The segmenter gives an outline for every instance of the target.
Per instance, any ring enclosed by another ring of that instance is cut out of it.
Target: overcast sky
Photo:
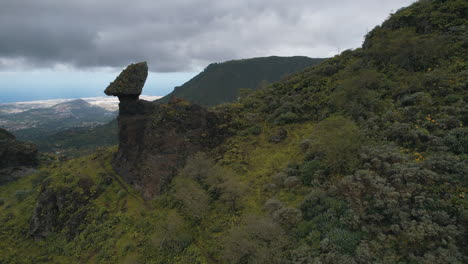
[[[274,55],[284,56],[303,55],[311,57],[330,57],[346,49],[360,47],[366,32],[385,20],[390,13],[410,4],[413,0],[203,0],[46,0],[0,0],[0,93],[15,86],[14,82],[2,81],[5,72],[23,73],[25,79],[32,72],[45,71],[59,74],[66,72],[71,75],[98,72],[117,72],[130,63],[146,60],[152,72],[159,72],[161,78],[184,78],[188,78],[211,63],[234,59]],[[159,92],[167,93],[166,87]]]

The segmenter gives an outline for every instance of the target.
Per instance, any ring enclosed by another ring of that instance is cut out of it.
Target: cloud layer
[[[382,22],[391,12],[410,4],[413,0],[287,0],[131,0],[74,0],[70,1],[56,0],[0,0],[0,70],[66,67],[78,68],[101,67],[122,67],[133,61],[147,60],[152,71],[165,72],[196,71],[212,62],[268,55],[326,57],[348,48],[359,47],[367,30]]]

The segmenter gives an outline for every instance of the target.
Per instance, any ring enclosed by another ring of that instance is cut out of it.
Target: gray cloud
[[[313,57],[326,57],[348,48],[355,48],[360,45],[367,30],[382,22],[391,11],[410,4],[413,0],[276,0],[135,0],[129,1],[125,0],[0,0],[0,69],[23,68],[52,68],[61,65],[77,68],[100,67],[122,67],[133,61],[148,60],[152,71],[170,72],[198,70],[211,62],[259,56],[278,55],[303,55]]]

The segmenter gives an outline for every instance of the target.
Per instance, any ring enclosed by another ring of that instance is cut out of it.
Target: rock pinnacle
[[[148,75],[148,67],[146,62],[141,62],[139,63],[131,64],[119,74],[119,75],[104,91],[106,95],[113,96],[118,96],[120,100],[122,97],[131,97],[137,99],[141,93],[147,77]]]

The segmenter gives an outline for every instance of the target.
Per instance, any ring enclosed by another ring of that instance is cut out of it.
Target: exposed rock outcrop
[[[13,135],[0,127],[0,185],[17,179],[32,172],[38,164],[38,151],[37,146],[31,143],[17,141]]]
[[[141,63],[131,64],[126,68],[120,74],[104,91],[106,95],[118,96],[120,101],[125,98],[137,99],[141,93],[147,77],[148,75],[148,67],[146,62],[139,62]]]
[[[209,149],[219,144],[226,134],[227,128],[223,126],[224,122],[223,117],[198,105],[192,104],[185,100],[173,99],[167,104],[158,104],[123,95],[133,93],[134,87],[142,84],[140,77],[128,76],[132,71],[126,71],[133,65],[130,65],[117,79],[126,74],[125,80],[138,80],[138,84],[124,83],[129,85],[129,89],[119,86],[119,92],[114,92],[111,88],[106,89],[106,94],[118,95],[120,100],[118,121],[119,125],[119,148],[113,160],[113,167],[127,182],[142,192],[144,198],[149,199],[160,193],[170,181],[178,169],[184,165],[187,157],[192,154]],[[139,71],[135,71],[138,76],[142,76]]]
[[[78,182],[81,192],[67,186],[55,187],[50,186],[50,182],[46,181],[41,185],[40,194],[32,217],[30,221],[29,234],[36,239],[41,239],[47,237],[50,233],[64,230],[66,237],[70,240],[83,230],[85,219],[89,209],[88,206],[90,198],[95,198],[100,192],[92,191],[94,183],[88,179],[83,178]]]

